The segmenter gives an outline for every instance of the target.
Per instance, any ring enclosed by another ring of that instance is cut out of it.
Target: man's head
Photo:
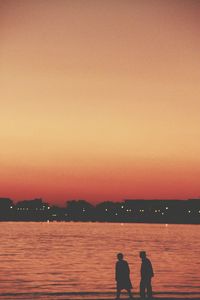
[[[145,259],[146,257],[146,252],[144,251],[140,251],[140,257],[141,259]]]
[[[117,256],[118,260],[122,260],[123,258],[123,254],[122,253],[118,253]]]

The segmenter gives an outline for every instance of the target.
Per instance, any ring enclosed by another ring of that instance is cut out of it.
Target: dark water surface
[[[183,299],[200,297],[200,225],[130,224],[88,223],[22,223],[6,223],[0,222],[0,299],[87,299],[113,299],[115,289],[114,270],[117,252],[123,252],[130,265],[132,282],[134,286],[134,293],[139,292],[140,259],[137,253],[141,250],[146,250],[153,264],[155,275],[153,282],[153,290],[157,293],[156,297],[179,297]]]

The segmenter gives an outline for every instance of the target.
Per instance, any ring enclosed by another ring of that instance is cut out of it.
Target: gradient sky
[[[106,200],[120,200],[126,198],[187,198],[200,196],[200,7],[200,1],[196,0],[31,0],[0,0],[0,143],[0,196],[6,196],[16,200],[40,197],[51,203],[62,203],[70,199],[84,199],[95,202]]]

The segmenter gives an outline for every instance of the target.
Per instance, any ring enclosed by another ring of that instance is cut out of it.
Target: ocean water
[[[155,275],[153,279],[153,289],[158,298],[168,296],[188,298],[195,297],[200,297],[200,225],[138,224],[102,223],[56,222],[48,223],[0,222],[0,299],[55,299],[114,299],[115,291],[115,270],[116,254],[120,252],[124,253],[124,257],[129,263],[134,294],[139,292],[140,264],[139,251],[145,250],[152,262]]]

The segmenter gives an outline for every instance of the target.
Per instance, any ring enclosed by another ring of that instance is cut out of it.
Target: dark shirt
[[[146,258],[142,260],[141,269],[141,278],[149,278],[154,276],[152,265],[149,259],[147,258]]]
[[[116,270],[115,275],[117,283],[117,288],[121,290],[122,289],[130,289],[132,288],[132,284],[130,278],[130,271],[128,263],[124,260],[119,260],[121,261],[117,261],[116,266]]]
[[[119,261],[117,261],[116,266],[116,279],[117,281],[124,278],[128,278],[130,273],[130,271],[127,261],[123,260]]]

